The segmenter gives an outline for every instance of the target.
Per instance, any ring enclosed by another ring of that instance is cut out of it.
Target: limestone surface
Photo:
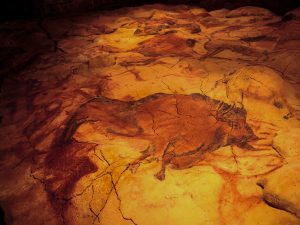
[[[300,225],[300,145],[300,68],[298,63],[300,55],[300,32],[299,9],[294,10],[281,17],[266,9],[248,6],[231,10],[223,9],[211,11],[196,7],[183,5],[169,6],[158,4],[71,16],[66,18],[50,18],[39,22],[27,21],[11,22],[0,25],[0,74],[2,81],[0,97],[0,205],[4,210],[7,224],[54,225],[282,225]]]

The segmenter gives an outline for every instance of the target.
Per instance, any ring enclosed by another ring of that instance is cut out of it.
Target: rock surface
[[[266,178],[259,181],[258,184],[262,186],[263,190],[263,197],[266,202],[272,206],[281,209],[285,210],[290,212],[299,218],[300,218],[300,204],[299,206],[300,199],[299,186],[300,180],[299,176],[295,176],[295,174],[300,172],[300,166],[297,159],[296,164],[289,165],[284,166],[271,174]]]
[[[263,8],[245,7],[233,10],[218,10],[212,11],[190,6],[145,5],[140,7],[128,8],[73,17],[48,19],[39,23],[25,22],[2,24],[0,30],[2,67],[0,71],[3,80],[0,104],[1,121],[0,134],[0,201],[8,224],[59,224],[80,225],[85,224],[116,225],[186,225],[300,225],[299,171],[300,153],[298,142],[300,135],[300,69],[298,63],[300,52],[300,25],[297,8],[282,18]]]

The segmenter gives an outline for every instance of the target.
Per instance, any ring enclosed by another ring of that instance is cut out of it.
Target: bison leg
[[[162,165],[161,170],[154,175],[157,179],[161,180],[161,181],[165,179],[165,171],[166,167],[171,161],[175,156],[175,153],[173,152],[169,152],[169,150],[172,146],[173,148],[176,141],[177,140],[172,140],[174,141],[169,142],[164,150],[162,158]]]
[[[146,149],[141,152],[142,154],[139,158],[135,160],[131,163],[129,164],[129,168],[132,173],[135,173],[137,170],[141,162],[142,161],[146,159],[152,155],[154,147],[151,145],[146,148]]]

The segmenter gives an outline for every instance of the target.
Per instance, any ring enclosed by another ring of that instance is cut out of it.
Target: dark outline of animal
[[[207,146],[202,142],[194,149],[178,154],[175,151],[177,139],[173,137],[166,142],[164,149],[157,149],[158,146],[150,146],[145,150],[141,152],[142,154],[139,158],[130,164],[132,171],[144,160],[151,156],[156,158],[157,152],[161,153],[162,161],[161,170],[154,175],[160,180],[165,179],[165,170],[167,165],[179,158],[187,158],[192,160],[187,165],[181,166],[177,165],[177,169],[181,169],[190,167],[200,160],[205,152],[211,152],[217,150],[218,148],[230,145],[235,145],[242,148],[250,150],[255,149],[247,142],[257,140],[257,138],[250,127],[246,122],[246,111],[220,101],[212,99],[204,95],[198,94],[185,95],[157,93],[135,101],[124,101],[106,98],[102,96],[93,98],[82,104],[73,115],[67,124],[59,143],[64,144],[69,142],[79,126],[85,123],[101,121],[111,123],[112,126],[121,128],[120,130],[110,127],[106,127],[106,132],[114,135],[128,137],[128,138],[141,137],[145,134],[144,128],[140,126],[135,115],[139,112],[137,109],[145,104],[155,101],[161,98],[176,97],[191,98],[195,101],[205,101],[208,107],[212,107],[211,111],[212,115],[220,125],[215,130],[214,135]],[[99,115],[91,115],[94,113],[87,111],[88,107],[94,108],[97,107],[97,103],[104,109],[99,109]],[[104,115],[107,116],[106,120],[100,117]],[[233,133],[236,131],[243,131],[240,133]],[[229,133],[224,130],[231,129]],[[174,147],[174,151],[170,150]]]

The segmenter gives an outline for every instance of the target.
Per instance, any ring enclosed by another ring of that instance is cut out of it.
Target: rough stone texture
[[[166,225],[300,225],[299,206],[299,185],[300,85],[299,60],[300,54],[300,24],[296,10],[280,17],[263,8],[245,7],[232,10],[216,10],[212,11],[190,6],[147,5],[140,7],[123,9],[64,18],[51,18],[38,23],[32,22],[5,23],[0,26],[1,52],[1,75],[3,79],[0,104],[1,114],[0,141],[0,204],[4,208],[7,224],[68,224],[72,225],[93,224],[109,225],[113,224]]]
[[[300,172],[300,166],[298,162],[299,158],[295,162],[295,163],[284,166],[268,176],[269,177],[262,179],[257,183],[262,186],[263,190],[263,197],[266,202],[272,206],[281,209],[288,211],[300,218],[300,207],[299,203],[300,201],[300,197],[299,188],[300,180],[299,176],[294,175]]]
[[[286,12],[285,18],[287,19],[291,19],[298,20],[299,22],[300,18],[300,7],[298,8],[297,8],[287,13]]]

